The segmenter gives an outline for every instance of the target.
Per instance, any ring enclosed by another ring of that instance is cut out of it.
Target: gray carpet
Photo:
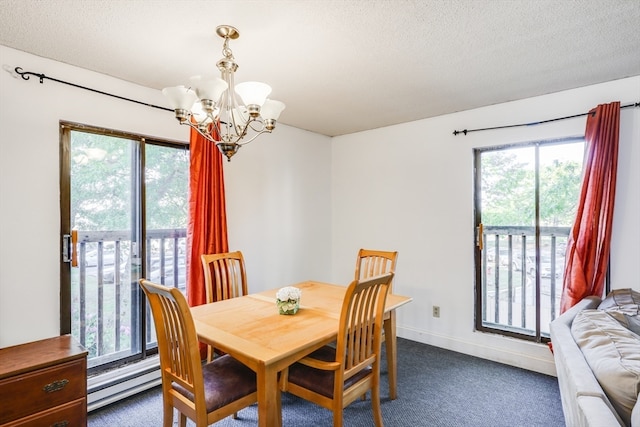
[[[403,339],[398,339],[398,379],[399,395],[397,400],[389,400],[386,367],[383,363],[381,392],[383,418],[386,426],[506,427],[565,426],[558,385],[556,378]],[[89,427],[121,427],[162,426],[162,404],[161,391],[158,387],[117,403],[90,413],[88,423]],[[285,393],[282,397],[283,426],[299,427],[332,426],[332,416],[330,411]],[[356,401],[344,410],[344,427],[369,427],[374,424],[369,399],[362,401]],[[214,425],[224,427],[241,427],[257,425],[257,406],[254,405],[239,412],[237,421],[229,417]],[[173,425],[178,425],[176,413]],[[189,421],[188,426],[195,425]]]

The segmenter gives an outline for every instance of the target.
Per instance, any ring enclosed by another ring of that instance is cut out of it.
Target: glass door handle
[[[62,244],[63,244],[62,251],[63,262],[70,262],[72,267],[78,267],[77,250],[77,230],[72,230],[71,235],[67,234],[63,235],[63,239]]]
[[[78,237],[77,232],[77,230],[72,230],[71,233],[71,266],[73,267],[77,267],[78,265],[77,244]]]

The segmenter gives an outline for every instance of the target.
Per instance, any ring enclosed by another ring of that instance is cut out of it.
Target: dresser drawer
[[[82,358],[55,366],[38,370],[0,381],[0,402],[3,402],[3,409],[0,413],[0,424],[15,420],[30,414],[34,414],[53,407],[72,401],[86,398],[86,359]],[[83,410],[86,417],[86,405]],[[5,401],[11,404],[4,405]]]
[[[47,410],[4,424],[0,427],[70,427],[86,426],[86,399],[83,398],[78,400]]]

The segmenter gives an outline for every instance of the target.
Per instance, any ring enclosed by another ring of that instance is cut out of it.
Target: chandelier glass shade
[[[212,75],[195,76],[191,78],[189,86],[166,87],[162,92],[171,102],[175,112],[176,119],[182,124],[187,125],[198,131],[203,137],[216,144],[219,150],[230,160],[240,147],[252,141],[262,134],[272,132],[281,113],[286,105],[279,101],[268,99],[272,88],[265,83],[249,81],[235,85],[234,76],[238,67],[228,42],[239,37],[239,30],[227,25],[217,27],[216,32],[224,41],[222,52],[224,57],[216,63],[220,73],[220,77]]]

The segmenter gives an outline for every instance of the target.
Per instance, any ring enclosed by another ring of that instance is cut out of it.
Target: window
[[[138,135],[61,122],[61,227],[64,252],[61,268],[61,333],[71,333],[88,351],[88,369],[92,373],[145,357],[155,352],[156,345],[152,322],[138,283],[141,277],[185,290],[186,278],[185,251],[189,165],[189,153],[187,144],[152,139]],[[70,259],[75,247],[77,266],[71,266]],[[77,243],[73,245],[71,229],[77,232]]]
[[[549,323],[558,316],[567,240],[574,218],[579,198],[584,142],[582,138],[569,139],[478,149],[474,150],[475,180],[475,219],[477,228],[475,257],[476,273],[476,329],[540,342],[549,338]]]

